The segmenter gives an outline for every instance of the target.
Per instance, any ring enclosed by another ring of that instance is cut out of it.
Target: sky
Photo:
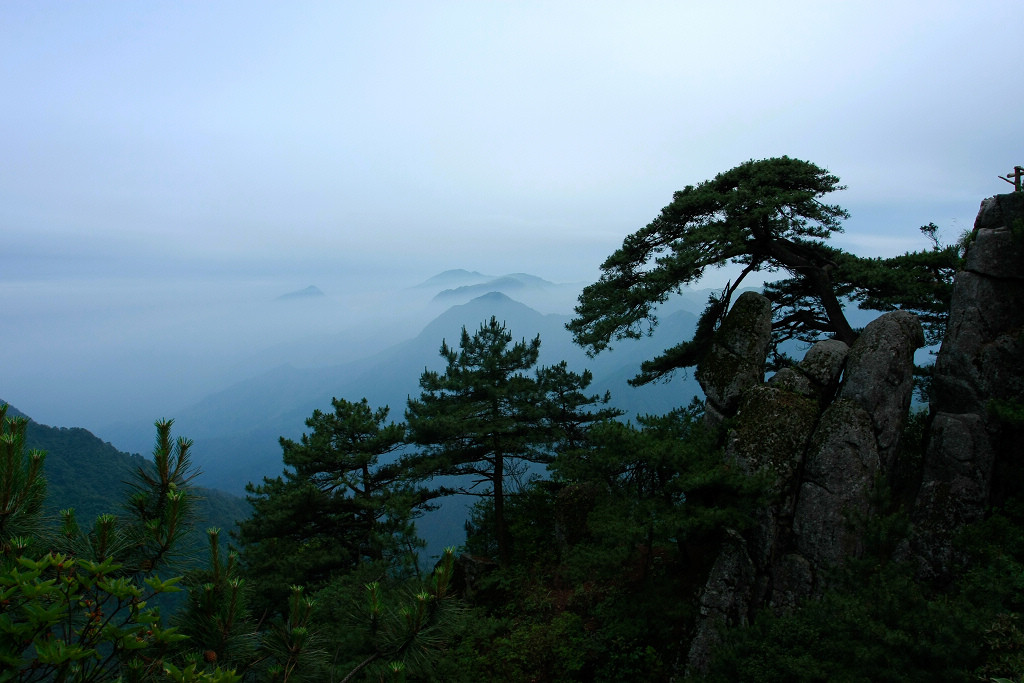
[[[0,2],[0,289],[7,310],[0,325],[0,396],[45,423],[98,426],[115,413],[170,411],[227,381],[236,357],[306,334],[343,332],[404,313],[380,292],[414,285],[445,269],[462,268],[493,274],[527,272],[557,282],[591,282],[624,236],[653,219],[675,191],[752,159],[786,155],[814,162],[839,176],[849,189],[829,197],[852,213],[836,245],[863,255],[890,255],[925,246],[916,227],[934,221],[948,241],[972,226],[981,199],[1010,189],[998,177],[1024,161],[1020,124],[1024,93],[1018,53],[1023,26],[1016,3],[997,1],[784,2],[448,2],[56,2]],[[260,303],[312,283],[332,297],[332,313],[276,319]]]

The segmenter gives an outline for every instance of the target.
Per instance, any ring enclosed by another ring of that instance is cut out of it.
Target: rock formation
[[[881,315],[866,327],[849,351],[842,384],[837,397],[823,412],[806,451],[801,482],[793,515],[793,529],[796,551],[812,565],[816,576],[815,584],[820,584],[820,573],[848,557],[859,555],[861,548],[857,530],[850,525],[851,518],[864,518],[872,512],[869,501],[877,477],[889,471],[910,404],[913,390],[913,353],[924,344],[923,330],[915,315],[901,311]]]
[[[1024,192],[996,196],[982,202],[963,271],[957,274],[946,333],[933,373],[932,427],[920,489],[914,512],[914,521],[919,533],[913,548],[933,576],[943,576],[955,568],[956,560],[951,542],[958,528],[981,518],[988,506],[1001,503],[1010,490],[1021,486],[1024,431],[1020,423],[1020,411],[1024,395]],[[1005,416],[1005,412],[1019,411],[1016,420]]]
[[[687,666],[698,671],[705,667],[721,626],[743,625],[762,605],[791,606],[822,588],[824,570],[860,552],[859,539],[849,520],[870,514],[871,492],[878,473],[891,461],[912,394],[913,352],[925,343],[917,317],[899,310],[879,317],[865,329],[851,349],[834,339],[814,345],[797,366],[779,372],[766,384],[747,383],[747,387],[735,401],[717,404],[726,408],[720,417],[732,419],[726,453],[749,473],[767,475],[770,501],[754,529],[744,534],[730,533],[711,571],[700,601],[700,612]],[[755,356],[763,363],[769,341],[757,330],[736,347],[752,346],[754,338],[764,345]],[[702,366],[699,378],[718,377],[719,370]],[[709,353],[705,365],[717,362],[720,357]],[[751,319],[752,302],[740,315]],[[740,337],[735,325],[729,329],[733,338]]]
[[[721,626],[744,625],[763,606],[787,609],[823,590],[829,569],[863,552],[860,523],[872,516],[876,484],[891,478],[912,393],[914,351],[925,344],[918,318],[902,310],[883,314],[867,326],[850,349],[838,341],[822,341],[811,348],[800,363],[763,382],[771,304],[762,296],[748,293],[737,299],[696,375],[707,395],[708,424],[726,426],[726,455],[748,472],[767,476],[770,501],[751,530],[728,533],[705,584],[687,662],[688,671],[704,671]],[[952,538],[961,526],[981,518],[985,511],[1024,484],[1024,255],[1024,192],[994,197],[983,202],[967,254],[966,269],[957,275],[947,330],[933,373],[932,421],[913,515],[914,541],[903,550],[933,578],[955,570],[956,559]]]

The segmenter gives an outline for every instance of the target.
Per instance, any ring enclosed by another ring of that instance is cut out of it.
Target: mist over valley
[[[688,402],[701,391],[695,381],[681,372],[674,381],[633,388],[626,382],[638,373],[640,362],[676,340],[691,335],[706,292],[689,292],[666,303],[654,337],[621,342],[614,350],[589,359],[564,327],[582,285],[556,283],[525,273],[491,276],[467,270],[448,270],[411,285],[386,280],[374,291],[363,282],[323,288],[316,285],[285,291],[266,282],[212,282],[130,289],[127,297],[99,287],[68,288],[53,299],[26,297],[15,311],[31,334],[23,336],[18,354],[25,364],[8,368],[2,397],[39,423],[86,428],[121,451],[146,455],[153,447],[153,420],[173,417],[175,433],[193,440],[193,460],[202,471],[197,484],[244,497],[246,484],[279,475],[283,468],[279,438],[297,439],[308,430],[304,422],[316,409],[329,410],[331,398],[367,399],[373,407],[389,406],[391,421],[402,422],[407,398],[419,396],[418,380],[424,369],[442,370],[445,364],[438,352],[443,339],[456,344],[464,326],[471,333],[492,316],[505,323],[515,339],[541,337],[540,367],[565,360],[573,371],[592,370],[595,379],[587,393],[611,392],[612,404],[631,416],[661,413]],[[468,500],[460,495],[420,521],[419,526],[434,555],[443,545],[459,543]],[[54,327],[33,327],[30,316],[65,305]],[[58,354],[50,335],[82,338],[74,354]],[[75,296],[81,308],[70,311]],[[48,381],[38,382],[41,367]]]

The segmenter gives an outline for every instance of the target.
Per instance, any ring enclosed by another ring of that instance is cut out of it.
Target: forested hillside
[[[149,459],[137,454],[124,453],[83,428],[60,428],[39,424],[10,405],[7,416],[28,418],[25,441],[25,449],[45,451],[44,473],[47,483],[45,509],[47,514],[55,517],[60,510],[73,507],[80,522],[90,524],[99,514],[110,513],[118,514],[124,493],[138,469],[151,467]],[[195,481],[197,527],[201,530],[211,526],[229,530],[234,528],[236,522],[249,516],[251,510],[244,499],[204,485],[204,478],[201,474]],[[201,549],[205,547],[204,533],[197,545]]]

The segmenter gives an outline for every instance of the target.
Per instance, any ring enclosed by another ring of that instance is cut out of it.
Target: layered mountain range
[[[294,344],[287,362],[277,363],[174,412],[176,432],[193,438],[195,459],[203,470],[203,484],[241,496],[247,483],[280,474],[282,467],[279,437],[297,439],[305,429],[305,421],[315,409],[328,409],[332,397],[358,400],[365,397],[373,406],[389,406],[392,420],[402,421],[407,398],[419,395],[418,381],[424,369],[440,370],[445,365],[438,352],[443,340],[456,345],[463,327],[472,332],[492,316],[504,323],[516,339],[541,336],[540,366],[566,361],[575,372],[590,369],[594,374],[593,393],[611,392],[613,404],[631,415],[662,412],[687,403],[701,391],[694,381],[680,374],[670,383],[633,388],[626,382],[637,374],[641,362],[677,340],[691,335],[696,321],[694,298],[680,299],[664,310],[654,337],[622,342],[613,352],[590,358],[574,343],[564,325],[570,318],[566,307],[579,291],[579,286],[555,284],[534,276],[517,274],[493,277],[459,269],[438,274],[415,288],[449,306],[409,339],[377,343],[378,351],[343,362],[316,361],[331,358],[330,346],[344,344],[343,338],[323,337]],[[152,440],[151,425],[121,422],[102,429],[104,437],[132,451],[145,452]],[[543,313],[517,299],[535,300],[542,309],[561,308],[565,313]]]

